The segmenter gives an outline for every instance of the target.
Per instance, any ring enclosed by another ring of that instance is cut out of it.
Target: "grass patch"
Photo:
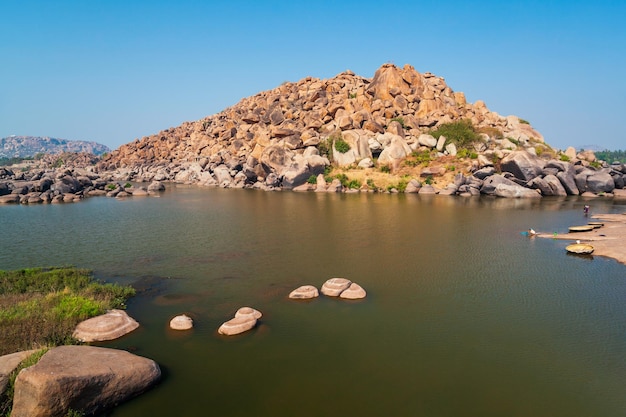
[[[441,136],[443,136],[447,139],[446,144],[453,143],[459,148],[469,148],[472,144],[481,140],[480,136],[476,131],[471,121],[469,120],[462,120],[459,121],[443,124],[428,133],[437,139]]]
[[[334,149],[338,152],[343,154],[344,153],[348,152],[351,148],[349,144],[345,141],[341,135],[340,135],[334,139]]]
[[[0,271],[0,355],[45,346],[54,346],[75,343],[71,336],[75,327],[80,321],[101,314],[110,309],[125,307],[125,301],[136,293],[132,287],[101,283],[94,281],[91,271],[70,267],[54,267],[52,268],[33,268],[10,271]]]

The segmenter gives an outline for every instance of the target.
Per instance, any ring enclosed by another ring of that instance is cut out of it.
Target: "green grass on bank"
[[[95,282],[91,271],[72,267],[52,267],[50,268],[33,268],[10,271],[0,271],[0,355],[46,346],[54,346],[73,343],[72,334],[75,327],[80,321],[103,313],[108,309],[125,307],[125,301],[136,293],[132,287]]]

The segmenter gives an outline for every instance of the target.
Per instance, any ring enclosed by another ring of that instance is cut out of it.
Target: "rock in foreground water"
[[[331,278],[324,283],[320,291],[325,295],[334,297],[338,296],[351,285],[352,282],[350,280],[343,278]]]
[[[115,309],[107,312],[106,314],[86,320],[78,324],[72,336],[82,342],[104,341],[116,339],[136,329],[139,325],[133,318],[129,317],[125,311]]]
[[[193,320],[189,316],[182,314],[184,315],[179,315],[170,320],[170,328],[174,330],[188,330],[192,328],[193,326]]]
[[[309,299],[318,297],[319,293],[317,288],[311,285],[304,285],[292,291],[289,295],[289,299]]]

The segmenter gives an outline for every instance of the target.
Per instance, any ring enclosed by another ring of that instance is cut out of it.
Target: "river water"
[[[527,200],[379,194],[329,194],[210,189],[173,185],[158,198],[127,199],[91,198],[78,204],[0,207],[0,269],[69,264],[92,269],[98,279],[135,285],[141,293],[129,302],[128,312],[142,324],[134,333],[100,346],[124,349],[156,360],[163,370],[164,380],[154,389],[112,411],[111,417],[163,416],[278,416],[571,417],[621,417],[626,415],[626,267],[609,258],[568,256],[565,241],[524,237],[520,232],[532,227],[537,231],[565,233],[568,226],[586,224],[582,206],[590,202],[577,198]],[[363,286],[369,294],[365,300],[350,301],[324,297],[305,302],[287,299],[288,292],[305,283],[319,287],[331,277],[345,277]],[[217,335],[217,328],[244,305],[263,311],[264,316],[255,330],[230,338]],[[184,312],[194,318],[195,328],[185,333],[168,330],[169,319]],[[626,207],[605,198],[591,201],[592,213],[622,213]]]

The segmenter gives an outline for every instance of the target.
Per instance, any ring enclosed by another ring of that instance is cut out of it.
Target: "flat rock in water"
[[[80,341],[85,342],[114,340],[136,329],[139,325],[135,320],[128,316],[125,311],[115,309],[107,312],[106,314],[86,320],[78,324],[72,336]]]
[[[366,291],[359,285],[355,283],[352,283],[349,287],[340,294],[340,298],[349,299],[361,299],[366,297]]]
[[[224,335],[236,335],[244,332],[254,328],[258,320],[252,317],[247,317],[236,317],[222,324],[218,330],[218,333]]]
[[[182,314],[184,315],[179,315],[170,320],[170,328],[174,330],[188,330],[192,328],[193,326],[193,320],[189,316]]]
[[[262,313],[259,311],[253,308],[249,307],[240,307],[235,314],[236,319],[241,317],[250,319],[252,318],[256,320],[260,319],[262,317]]]
[[[331,278],[324,283],[320,291],[325,295],[330,296],[338,296],[351,285],[352,282],[350,280],[343,278]]]
[[[161,373],[159,366],[152,360],[119,350],[88,346],[60,346],[52,349],[42,356],[38,363],[21,371],[16,378],[12,417],[38,417],[65,416],[70,408],[88,415],[97,414],[145,391],[160,379]]]
[[[289,299],[308,299],[315,298],[319,296],[319,292],[317,288],[311,285],[304,285],[292,291],[289,295]]]

